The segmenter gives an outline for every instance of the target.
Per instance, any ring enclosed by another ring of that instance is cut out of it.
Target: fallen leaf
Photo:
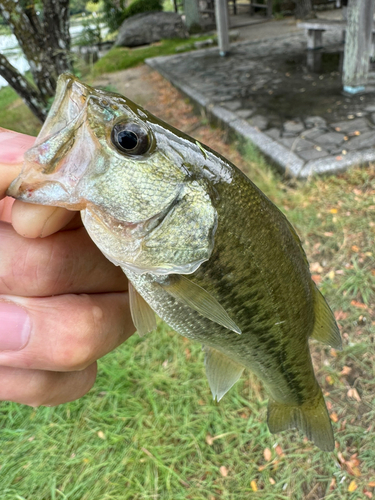
[[[324,236],[328,237],[332,237],[334,234],[333,232],[324,232]]]
[[[342,371],[341,369],[340,375],[349,375],[351,373],[352,369],[351,367],[344,365]]]
[[[187,360],[189,360],[191,356],[191,353],[189,349],[187,347],[185,350],[185,355]]]
[[[337,214],[338,213],[338,209],[334,208],[332,208],[331,210],[330,208],[330,213],[333,214]]]
[[[254,492],[258,491],[257,485],[255,480],[252,480],[250,484],[252,489]]]
[[[212,436],[209,434],[208,434],[205,439],[206,443],[211,446],[212,445],[214,441]]]
[[[361,398],[358,393],[356,389],[357,388],[350,388],[347,393],[347,396],[350,398],[354,399],[358,402],[362,401],[361,400]]]
[[[334,382],[333,378],[329,375],[327,375],[325,379],[326,379],[326,381],[329,385],[333,385],[334,383]]]
[[[368,491],[364,491],[364,495],[371,499],[373,498],[373,494],[372,493]]]
[[[341,128],[339,127],[335,127],[335,131],[340,132],[341,130]]]
[[[314,262],[310,264],[310,271],[314,273],[318,273],[319,274],[323,272],[323,268],[320,264],[319,262]]]
[[[99,438],[104,440],[105,439],[105,435],[102,431],[98,431],[97,435],[98,435]]]
[[[338,321],[346,319],[348,317],[348,313],[341,310],[337,310],[339,311],[335,311],[334,314],[336,321]]]
[[[358,246],[354,245],[351,247],[351,248],[353,252],[359,252],[359,250],[360,250]]]
[[[338,423],[339,418],[338,420],[338,416],[336,412],[332,412],[330,415],[331,420],[336,423],[337,421]]]
[[[360,131],[356,130],[354,133],[355,136],[358,136],[362,133]]]
[[[349,485],[348,490],[348,492],[354,492],[357,488],[358,486],[356,482],[354,481],[356,480],[352,480]]]
[[[219,470],[221,475],[223,476],[221,477],[227,477],[228,473],[228,469],[224,466],[221,466]]]
[[[330,483],[329,490],[329,491],[333,491],[331,490],[335,489],[336,485],[336,479],[334,478],[332,478]]]
[[[355,307],[363,309],[367,309],[367,305],[363,303],[359,302],[355,300],[352,300],[351,303],[351,305],[355,306]]]
[[[276,481],[271,477],[270,476],[269,481],[272,485],[275,485],[276,483]]]
[[[375,481],[372,481],[366,484],[370,487],[375,487]]]
[[[317,284],[321,282],[322,278],[321,275],[317,274],[313,274],[311,277],[313,281]]]
[[[338,155],[338,157],[337,155],[335,159],[338,161],[342,160],[344,158],[340,155]]]
[[[272,457],[272,453],[270,449],[269,448],[265,448],[263,453],[264,457],[264,458],[266,461],[270,461]]]
[[[283,457],[281,456],[285,456],[284,455],[283,451],[280,445],[277,445],[275,448],[275,450],[278,456]]]

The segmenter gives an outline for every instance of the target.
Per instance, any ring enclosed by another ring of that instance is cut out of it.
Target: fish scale
[[[62,75],[59,80],[56,99],[34,147],[26,153],[24,169],[8,190],[8,194],[24,201],[81,210],[82,220],[93,241],[109,260],[122,268],[129,280],[129,295],[132,318],[141,335],[156,329],[155,312],[180,334],[204,345],[206,374],[214,398],[220,400],[239,378],[246,367],[252,370],[262,381],[269,396],[267,420],[271,433],[297,427],[320,448],[327,451],[334,449],[334,436],[322,393],[314,374],[309,347],[309,336],[339,349],[342,342],[333,315],[311,278],[307,260],[296,232],[283,214],[245,175],[227,160],[204,145],[161,121],[124,97],[87,86],[71,75]]]

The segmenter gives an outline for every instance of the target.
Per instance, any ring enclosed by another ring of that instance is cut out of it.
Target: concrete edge
[[[169,74],[158,64],[174,56],[158,56],[160,57],[146,59],[144,63],[156,70],[197,105],[205,111],[211,121],[217,121],[221,127],[226,128],[257,147],[263,155],[283,173],[286,177],[293,178],[306,179],[315,174],[326,175],[345,171],[352,166],[364,164],[375,161],[375,149],[351,152],[345,155],[330,156],[315,160],[305,161],[292,151],[271,138],[257,128],[252,126],[245,120],[238,117],[235,113],[220,106],[214,105],[200,93],[180,80],[175,78],[171,79]]]

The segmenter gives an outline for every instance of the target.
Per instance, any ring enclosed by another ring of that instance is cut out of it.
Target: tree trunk
[[[312,0],[296,0],[295,17],[298,19],[307,19],[314,18],[316,17],[314,11],[313,13]]]
[[[375,4],[375,0],[351,0],[348,5],[346,39],[344,54],[343,73],[343,82],[344,90],[349,93],[357,93],[363,91],[368,79],[369,67],[371,52],[374,8]]]
[[[0,13],[10,27],[30,65],[30,69],[37,89],[34,89],[20,73],[2,55],[0,61],[0,74],[16,91],[21,96],[32,111],[39,119],[44,120],[49,101],[54,95],[58,76],[63,72],[71,70],[69,22],[69,0],[42,0],[42,16],[36,14],[35,4],[33,0],[25,2],[18,0],[0,0]]]

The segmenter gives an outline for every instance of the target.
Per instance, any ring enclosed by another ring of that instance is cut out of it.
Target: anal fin
[[[241,335],[241,330],[229,316],[225,310],[213,296],[201,287],[184,276],[180,275],[179,276],[171,278],[169,283],[161,285],[167,292],[179,301],[198,312],[203,316]]]
[[[321,390],[317,398],[312,402],[306,403],[301,406],[292,406],[282,404],[270,399],[268,405],[268,412],[267,419],[269,430],[274,433],[293,428],[297,428],[306,434],[307,437],[314,442],[314,444],[324,451],[332,451],[334,448],[334,437],[330,419]]]
[[[129,280],[129,297],[130,309],[133,322],[135,326],[140,337],[141,337],[157,328],[155,314],[153,310],[143,298],[136,290]]]
[[[204,347],[205,355],[205,362],[206,374],[214,400],[220,401],[226,393],[238,380],[242,374],[245,367],[233,361],[227,356],[215,349],[207,346]]]
[[[334,316],[325,299],[318,289],[315,287],[314,307],[315,315],[315,322],[313,331],[311,337],[338,350],[342,350],[342,341],[338,327],[335,320]]]

